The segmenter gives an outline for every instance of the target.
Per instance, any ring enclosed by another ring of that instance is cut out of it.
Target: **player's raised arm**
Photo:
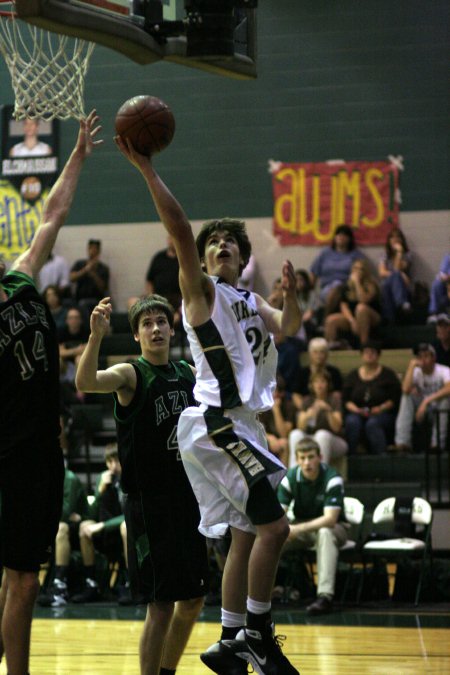
[[[94,109],[85,119],[81,120],[76,144],[58,179],[52,188],[44,204],[42,222],[37,231],[29,248],[13,264],[12,269],[24,272],[30,276],[35,277],[47,259],[54,246],[59,230],[64,223],[70,209],[75,193],[82,167],[86,158],[90,155],[94,147],[102,144],[104,140],[94,140],[102,128],[98,124],[99,118]]]
[[[167,231],[173,239],[180,267],[180,285],[185,303],[189,304],[192,300],[201,301],[208,292],[208,279],[202,269],[191,225],[182,207],[154,169],[149,157],[139,154],[133,147],[129,141],[116,136],[115,141],[122,154],[140,171],[148,187],[159,215]]]
[[[90,323],[91,331],[87,345],[79,361],[76,377],[76,386],[79,391],[90,393],[107,393],[118,392],[120,403],[129,403],[134,393],[136,385],[136,375],[132,365],[125,363],[115,365],[105,370],[98,370],[98,361],[101,343],[103,338],[109,331],[112,307],[108,296],[100,301],[91,314]]]
[[[263,319],[266,326],[272,333],[280,333],[285,336],[294,336],[300,328],[302,319],[302,313],[297,300],[295,273],[292,265],[290,261],[285,261],[282,268],[282,273],[283,309],[279,310],[274,308],[259,295],[255,294],[257,300],[259,313]]]

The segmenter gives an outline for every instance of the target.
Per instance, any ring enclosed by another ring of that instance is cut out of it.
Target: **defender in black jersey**
[[[177,427],[180,414],[184,409],[195,404],[193,389],[195,382],[193,369],[186,363],[169,361],[170,338],[173,333],[173,310],[162,296],[152,295],[136,302],[130,310],[129,317],[135,339],[140,342],[142,354],[136,362],[117,364],[103,371],[97,370],[100,346],[103,336],[108,332],[112,308],[108,297],[101,301],[91,315],[91,335],[78,367],[76,382],[78,389],[85,392],[114,393],[120,459],[122,467],[122,488],[126,496],[124,509],[127,531],[129,576],[133,596],[144,596],[148,604],[147,615],[140,643],[141,672],[158,675],[161,667],[174,672],[202,606],[207,589],[208,569],[205,538],[197,531],[200,518],[198,505],[180,459],[177,442]]]
[[[96,112],[92,111],[86,120],[81,121],[76,144],[62,172],[45,202],[42,215],[42,223],[37,230],[29,249],[18,258],[0,282],[0,494],[1,507],[0,528],[0,564],[5,570],[0,601],[1,630],[0,655],[5,650],[8,672],[25,674],[28,670],[32,610],[39,589],[38,574],[40,564],[47,560],[52,551],[61,513],[64,470],[59,440],[59,356],[56,330],[50,311],[38,292],[34,281],[53,248],[58,233],[69,211],[84,161],[95,145],[102,143],[94,139],[100,129]]]

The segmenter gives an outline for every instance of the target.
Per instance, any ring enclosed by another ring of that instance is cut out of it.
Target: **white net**
[[[3,12],[0,18],[0,52],[3,56],[10,72],[15,98],[14,117],[19,120],[27,118],[54,119],[67,119],[72,117],[78,119],[85,116],[84,105],[84,80],[95,44],[93,43],[50,32],[24,22],[16,18],[13,13],[7,15]]]

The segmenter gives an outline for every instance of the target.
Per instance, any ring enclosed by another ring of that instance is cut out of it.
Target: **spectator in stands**
[[[297,428],[292,432],[289,440],[291,451],[289,466],[293,466],[295,462],[295,448],[299,440],[307,436],[312,438],[318,443],[323,461],[328,465],[334,460],[343,457],[348,451],[347,443],[342,436],[343,423],[341,393],[332,390],[332,380],[326,369],[312,374],[310,378],[310,395],[304,398],[301,409],[297,418]]]
[[[288,463],[288,440],[289,434],[295,426],[296,418],[296,412],[295,407],[291,400],[287,398],[285,387],[282,378],[277,377],[277,385],[274,394],[274,403],[271,409],[260,414],[259,418],[265,429],[270,451],[278,457],[287,467]]]
[[[317,599],[307,607],[307,613],[313,615],[327,614],[333,611],[333,601],[339,550],[347,541],[349,527],[345,520],[344,509],[344,481],[335,469],[321,462],[320,446],[312,438],[306,437],[296,445],[296,457],[298,466],[291,468],[283,479],[278,489],[278,497],[287,512],[291,505],[295,519],[290,525],[290,533],[283,552],[297,548],[315,548],[317,557]]]
[[[61,334],[64,330],[66,326],[66,320],[68,309],[62,303],[62,298],[60,288],[56,285],[49,284],[42,293],[43,297],[47,304],[54,319],[58,334]]]
[[[78,476],[65,467],[63,507],[55,544],[55,569],[53,581],[49,588],[48,593],[41,595],[38,599],[39,605],[57,607],[66,605],[69,596],[68,581],[68,572],[72,548],[80,550],[79,533],[80,522],[89,518],[89,506],[84,488]]]
[[[378,272],[381,279],[381,300],[383,317],[388,321],[392,322],[411,313],[411,256],[404,233],[398,228],[392,228],[388,234],[385,246],[385,252],[379,261]]]
[[[249,260],[247,264],[243,270],[239,278],[237,287],[243,289],[250,291],[250,292],[254,290],[254,285],[257,267],[256,260],[254,254],[251,254]]]
[[[110,273],[109,267],[100,260],[101,248],[101,241],[97,239],[89,239],[87,247],[87,259],[81,259],[76,261],[72,267],[70,274],[70,281],[75,284],[75,299],[82,312],[85,323],[88,325],[91,312],[97,302],[108,294]]]
[[[359,443],[363,441],[371,454],[381,454],[386,452],[388,444],[392,441],[395,425],[396,414],[400,400],[401,390],[399,379],[393,370],[380,364],[381,347],[375,342],[367,342],[361,346],[361,365],[356,369],[351,371],[344,380],[343,393],[344,406],[346,411],[345,424],[345,430],[350,454],[356,453]]]
[[[370,338],[372,329],[379,324],[381,319],[380,294],[379,285],[372,274],[367,260],[358,260],[353,263],[350,276],[346,284],[341,287],[341,295],[339,312],[330,314],[325,319],[325,337],[332,346],[340,346],[336,341],[340,333],[351,333],[359,339],[360,344],[366,343]]]
[[[324,249],[314,260],[311,267],[311,280],[313,287],[318,279],[320,286],[320,299],[325,307],[325,315],[335,311],[339,303],[339,287],[347,282],[353,263],[357,260],[365,258],[363,253],[356,247],[353,230],[349,225],[339,225],[336,229],[331,246]]]
[[[436,338],[433,344],[436,351],[436,363],[450,367],[450,317],[446,314],[441,314],[437,316],[436,327]]]
[[[395,444],[394,449],[407,452],[412,450],[412,438],[414,421],[421,429],[425,423],[431,426],[431,446],[436,447],[439,443],[441,448],[445,448],[447,434],[450,387],[450,368],[436,363],[436,351],[432,344],[426,343],[420,343],[416,349],[416,356],[410,361],[403,380],[401,402],[395,428]],[[437,418],[436,411],[445,410],[446,414],[440,415],[440,439],[437,435]]]
[[[173,241],[171,237],[167,235],[167,248],[159,251],[153,256],[148,269],[146,277],[146,294],[156,294],[165,297],[170,303],[176,312],[179,310],[181,303],[181,293],[179,285],[179,265]]]
[[[449,305],[449,295],[450,289],[446,282],[450,282],[450,254],[446,254],[442,260],[439,272],[433,282],[431,288],[429,310],[428,308],[429,315],[428,322],[434,322],[439,313],[448,313]]]
[[[66,260],[63,256],[55,254],[51,252],[46,263],[42,267],[39,274],[39,288],[41,291],[50,285],[57,286],[60,292],[62,298],[71,298],[70,283],[70,275],[69,266]]]
[[[105,460],[107,468],[98,478],[95,494],[95,500],[91,510],[91,518],[81,522],[79,531],[81,552],[84,569],[85,584],[83,590],[72,597],[72,601],[76,603],[92,602],[100,599],[101,595],[98,583],[96,579],[95,560],[95,551],[98,550],[110,559],[118,560],[123,555],[126,564],[127,559],[126,538],[126,530],[123,512],[121,483],[120,483],[122,471],[116,443],[105,446]]]
[[[328,363],[329,347],[327,342],[324,338],[316,337],[311,340],[308,345],[309,365],[305,367],[300,368],[299,375],[293,389],[292,399],[297,409],[300,410],[302,406],[302,400],[304,396],[308,396],[310,393],[309,385],[312,375],[318,372],[326,372],[330,376],[331,382],[330,393],[337,391],[340,392],[342,388],[342,376],[338,368]]]
[[[83,317],[78,307],[73,307],[68,309],[66,317],[65,326],[59,335],[59,350],[61,362],[61,371],[62,379],[73,383],[75,379],[76,370],[80,357],[84,350],[88,341],[89,333],[83,322]]]

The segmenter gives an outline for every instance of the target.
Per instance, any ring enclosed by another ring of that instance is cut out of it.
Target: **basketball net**
[[[94,43],[50,32],[22,21],[15,14],[14,1],[10,3],[11,11],[0,11],[0,51],[4,58],[10,73],[15,97],[14,116],[17,120],[28,118],[37,118],[49,120],[56,118],[64,120],[72,117],[78,119],[85,117],[84,104],[84,82],[90,58],[95,47]]]

